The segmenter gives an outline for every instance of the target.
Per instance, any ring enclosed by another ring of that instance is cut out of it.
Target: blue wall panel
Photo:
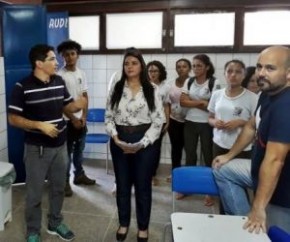
[[[16,82],[20,80],[30,73],[31,69],[28,57],[29,50],[34,45],[40,43],[46,43],[47,38],[46,31],[46,10],[43,6],[29,5],[15,5],[13,6],[8,6],[3,8],[3,49],[5,68],[6,96],[6,103],[9,104],[12,90]],[[23,131],[12,127],[8,124],[8,146],[9,162],[14,164],[17,174],[16,182],[25,182],[25,172],[23,160],[23,154],[24,140]]]
[[[46,43],[46,21],[45,8],[40,6],[30,5],[16,5],[12,6],[4,7],[3,18],[3,35],[4,39],[3,43],[4,47],[3,51],[5,58],[5,68],[22,66],[29,66],[28,55],[30,48],[34,45],[38,43]]]

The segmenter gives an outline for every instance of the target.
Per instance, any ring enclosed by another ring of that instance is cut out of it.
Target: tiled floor
[[[111,174],[107,175],[103,166],[102,161],[86,160],[84,163],[85,170],[88,176],[96,179],[98,185],[92,186],[78,186],[72,185],[74,193],[72,197],[65,199],[63,209],[64,220],[76,234],[75,242],[115,242],[115,233],[118,226],[117,212],[115,198],[111,193],[113,186],[114,176]],[[153,198],[149,242],[157,242],[161,241],[164,226],[169,220],[172,209],[172,196],[170,184],[166,182],[166,177],[169,173],[169,168],[166,164],[160,167],[158,177],[159,181],[159,185],[153,188]],[[5,230],[0,232],[0,242],[20,242],[25,241],[24,207],[25,199],[25,184],[13,185],[12,190],[12,210],[13,221],[6,224]],[[203,196],[189,196],[177,202],[177,210],[182,211],[208,213],[212,213],[214,208],[217,212],[217,205],[211,208],[203,206]],[[42,208],[43,213],[41,237],[43,242],[50,242],[63,241],[55,237],[46,233],[46,215],[48,207],[47,196],[47,188],[43,196]],[[126,242],[136,242],[136,228],[134,193],[132,193],[132,220],[128,236]],[[171,241],[170,231],[168,231],[165,238],[166,242]]]

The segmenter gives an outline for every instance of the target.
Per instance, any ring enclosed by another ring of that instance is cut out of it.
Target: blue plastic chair
[[[212,168],[203,166],[186,166],[182,167],[175,168],[172,172],[172,209],[174,213],[176,209],[175,200],[175,193],[179,193],[187,195],[200,194],[210,195],[215,196],[219,196],[219,191],[212,173]],[[168,222],[164,227],[161,242],[165,242],[165,238],[167,230],[171,226],[171,222]],[[173,242],[173,237],[172,240]]]
[[[109,150],[109,144],[110,136],[104,133],[87,133],[85,142],[87,143],[102,144],[106,144],[106,171],[108,175],[108,170]],[[104,123],[105,117],[105,109],[97,108],[91,108],[93,109],[88,109],[87,118],[87,122],[96,123]]]
[[[280,228],[276,226],[271,226],[268,231],[268,235],[272,242],[290,242],[290,234]]]
[[[172,181],[173,203],[173,213],[175,210],[175,200],[174,193],[179,193],[187,195],[198,194],[202,194],[215,196],[219,196],[219,191],[212,173],[212,168],[203,166],[186,166],[182,167],[175,168],[172,172]]]

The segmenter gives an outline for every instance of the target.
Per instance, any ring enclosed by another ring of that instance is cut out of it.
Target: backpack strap
[[[216,78],[213,76],[209,79],[208,83],[208,87],[210,92],[212,92],[212,88],[213,89]],[[187,85],[187,89],[190,90],[190,88],[195,79],[195,77],[191,77],[188,82]]]
[[[190,88],[195,79],[195,77],[191,77],[188,82],[187,85],[187,89],[190,90]]]
[[[212,88],[213,89],[216,78],[213,76],[209,79],[208,83],[208,87],[210,92],[212,92]]]

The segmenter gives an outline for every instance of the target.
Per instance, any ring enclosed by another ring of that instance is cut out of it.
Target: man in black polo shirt
[[[223,192],[221,193],[222,199],[228,199],[231,203],[227,203],[233,207],[238,204],[232,204],[236,199],[231,199],[231,197],[236,196],[240,186],[249,186],[254,188],[255,194],[253,203],[248,215],[248,220],[243,227],[251,232],[266,231],[266,220],[268,225],[277,225],[290,233],[290,122],[290,114],[289,110],[290,104],[290,49],[282,46],[273,46],[263,50],[259,56],[256,68],[256,72],[258,76],[258,84],[263,92],[259,101],[259,113],[246,124],[232,148],[227,154],[216,157],[213,161],[213,166],[221,171],[214,170],[215,177],[218,181]],[[239,167],[234,165],[235,161],[231,159],[245,147],[252,142],[254,137],[256,137],[252,158],[252,162],[240,162]],[[228,166],[227,171],[223,168]],[[255,126],[259,123],[257,130]],[[223,173],[223,176],[217,175]],[[244,172],[250,170],[252,172]]]
[[[66,123],[63,118],[63,111],[75,112],[87,106],[84,97],[74,101],[67,90],[63,79],[59,76],[55,75],[58,65],[53,47],[46,45],[36,45],[30,49],[29,57],[32,67],[32,74],[28,76],[16,84],[13,90],[10,104],[8,108],[8,119],[10,124],[21,129],[25,130],[25,152],[24,159],[26,171],[26,182],[27,192],[25,214],[27,226],[27,242],[40,242],[41,216],[41,200],[45,179],[48,178],[49,182],[49,201],[48,224],[48,233],[56,235],[67,241],[74,239],[74,233],[62,222],[63,218],[61,212],[64,196],[64,190],[66,178],[67,156],[67,149],[65,144],[66,138]]]

